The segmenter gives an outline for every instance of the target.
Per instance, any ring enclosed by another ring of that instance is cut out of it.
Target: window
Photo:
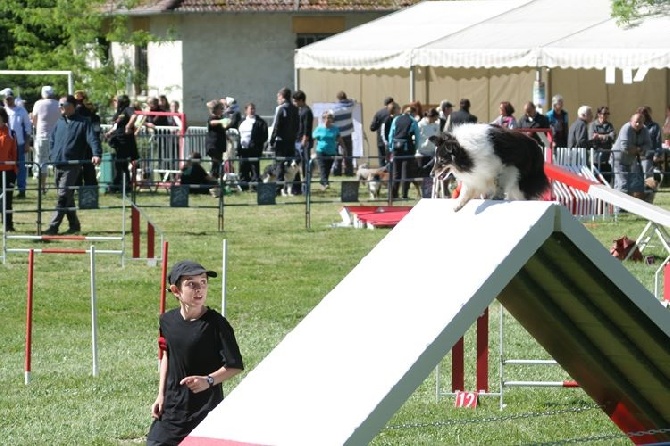
[[[148,91],[147,85],[149,69],[148,64],[148,50],[146,42],[145,44],[135,46],[135,76],[134,80],[135,88],[135,93],[137,94],[142,91]]]
[[[335,34],[330,33],[328,34],[310,34],[303,33],[297,34],[296,43],[296,48],[301,48],[312,43],[322,40],[329,37]]]

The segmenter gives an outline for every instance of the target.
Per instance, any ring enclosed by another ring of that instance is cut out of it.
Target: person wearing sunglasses
[[[50,146],[50,160],[54,165],[57,193],[57,204],[45,235],[57,235],[61,223],[64,217],[67,217],[69,228],[65,234],[75,234],[81,231],[81,225],[75,210],[74,187],[78,179],[81,169],[81,163],[90,162],[95,166],[100,164],[102,152],[100,142],[96,136],[90,120],[76,113],[75,110],[77,103],[73,95],[60,98],[59,105],[61,116],[57,122],[51,137]],[[89,145],[93,156],[87,160],[87,152]]]
[[[594,164],[607,182],[611,183],[612,179],[611,175],[612,169],[610,162],[612,151],[612,146],[616,138],[616,131],[613,125],[609,120],[610,112],[607,106],[602,106],[597,108],[597,117],[590,125],[589,134],[590,145],[595,149]]]

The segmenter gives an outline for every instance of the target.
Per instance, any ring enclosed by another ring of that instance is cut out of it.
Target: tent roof
[[[543,65],[550,67],[568,66],[575,68],[602,68],[610,66],[618,68],[629,68],[633,69],[641,67],[656,68],[666,68],[670,66],[670,16],[646,17],[640,24],[624,29],[620,28],[613,18],[601,24],[589,27],[543,47]]]
[[[462,67],[518,67],[539,66],[581,68],[603,68],[607,66],[619,68],[657,68],[670,67],[670,47],[663,44],[670,40],[670,16],[648,17],[639,24],[628,27],[619,27],[611,16],[611,0],[592,0],[585,9],[583,0],[507,0],[501,1],[469,0],[424,2],[298,50],[295,57],[296,68],[347,70],[363,69],[407,68],[415,66]],[[389,33],[389,29],[405,29],[418,31]]]
[[[511,8],[526,4],[529,0],[477,0],[477,8],[468,2],[456,1],[427,1],[388,15],[297,50],[295,57],[295,68],[341,69],[376,69],[410,67],[414,50],[445,36],[460,32],[480,21],[503,13]]]

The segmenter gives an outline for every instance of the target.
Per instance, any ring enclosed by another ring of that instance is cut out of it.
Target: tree
[[[644,16],[657,15],[668,15],[670,12],[670,0],[612,0],[612,16],[617,19],[618,24],[630,24],[636,20],[643,19]]]
[[[124,88],[129,75],[133,75],[131,67],[114,65],[108,57],[109,42],[115,41],[142,45],[152,37],[146,32],[129,32],[129,21],[127,16],[107,14],[109,0],[1,0],[0,5],[0,68],[12,70],[65,70],[74,72],[76,89],[86,89],[93,101],[105,103],[113,95]],[[12,76],[0,79],[0,88],[20,86],[24,98],[37,99],[41,85],[52,84],[60,93],[68,90],[65,78]],[[130,9],[138,0],[117,0],[115,4],[123,3],[124,7]],[[92,64],[93,59],[100,63]]]

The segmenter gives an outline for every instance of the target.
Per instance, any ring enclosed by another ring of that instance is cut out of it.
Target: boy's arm
[[[158,419],[163,411],[164,398],[165,394],[165,388],[167,379],[168,361],[168,352],[163,350],[163,355],[161,359],[159,375],[159,379],[158,394],[156,399],[152,406],[152,417]]]

